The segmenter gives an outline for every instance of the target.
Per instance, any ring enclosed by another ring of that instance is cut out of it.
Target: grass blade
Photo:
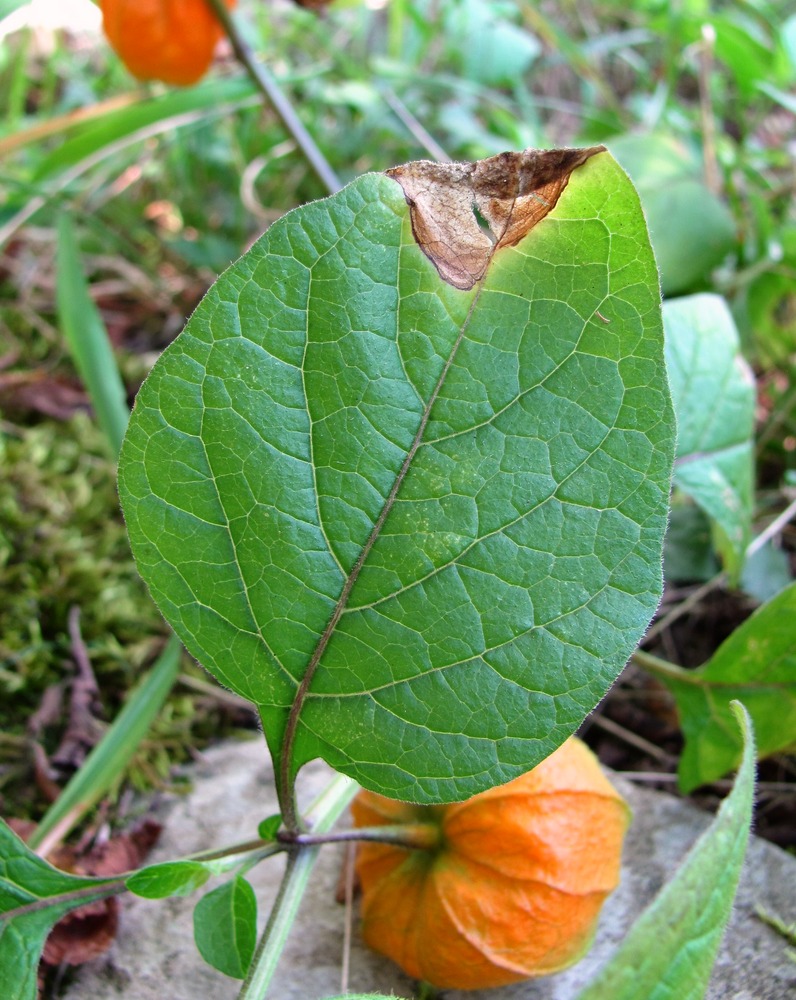
[[[124,707],[108,730],[47,812],[29,841],[29,846],[46,854],[45,841],[54,842],[63,838],[79,819],[105,792],[123,770],[145,736],[171,689],[178,674],[182,648],[177,636],[172,636],[147,677],[133,692]]]
[[[73,359],[88,391],[99,423],[116,457],[118,455],[129,417],[126,394],[102,318],[90,295],[80,261],[77,241],[71,217],[64,213],[59,217],[58,228],[56,296],[60,327],[66,339]]]
[[[699,1000],[705,995],[716,954],[728,920],[741,871],[749,835],[753,809],[755,747],[751,720],[745,708],[737,701],[732,703],[735,717],[744,736],[744,754],[733,789],[710,826],[692,848],[677,873],[636,922],[616,953],[576,1000],[639,1000]]]

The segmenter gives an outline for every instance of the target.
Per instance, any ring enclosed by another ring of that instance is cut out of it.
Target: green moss
[[[116,675],[115,685],[125,690],[152,651],[153,637],[166,631],[134,567],[116,497],[114,464],[108,457],[103,438],[86,415],[78,415],[65,424],[43,423],[33,428],[19,428],[0,442],[0,531],[0,590],[6,596],[0,608],[0,726],[13,727],[38,701],[44,688],[66,676],[71,652],[67,624],[69,608],[76,604],[81,609],[81,628],[97,677]]]

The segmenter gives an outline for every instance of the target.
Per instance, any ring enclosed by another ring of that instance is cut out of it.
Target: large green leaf
[[[675,696],[686,743],[679,767],[680,786],[686,791],[719,778],[739,764],[743,746],[730,709],[731,699],[741,699],[754,720],[759,755],[763,757],[796,745],[796,584],[791,584],[748,619],[723,643],[708,662],[696,670],[674,670],[654,674],[664,681]]]
[[[277,764],[292,738],[291,769],[319,756],[371,789],[419,802],[461,799],[532,768],[570,735],[615,679],[656,609],[673,443],[673,419],[664,371],[657,274],[637,196],[623,171],[603,152],[576,170],[554,210],[516,244],[495,251],[482,279],[466,291],[445,282],[414,240],[407,199],[392,177],[366,174],[335,196],[288,214],[216,282],[182,334],[160,359],[139,395],[120,462],[120,489],[137,563],[164,614],[194,655],[223,682],[258,705]],[[469,249],[452,258],[447,235],[435,244],[454,272]],[[431,199],[429,211],[445,215],[446,206]],[[475,244],[486,239],[470,217]]]
[[[733,709],[736,723],[741,725],[744,746],[743,759],[733,790],[721,807],[715,819],[690,851],[677,873],[634,925],[615,955],[576,1000],[700,1000],[705,994],[715,957],[730,914],[742,867],[750,829],[754,796],[754,738],[751,723],[745,710],[736,702]]]
[[[109,894],[101,888],[108,880],[76,877],[57,870],[35,854],[0,819],[0,996],[5,1000],[33,1000],[37,995],[37,971],[43,946],[50,930],[57,920],[71,909]]]
[[[678,427],[675,485],[692,497],[711,519],[718,549],[732,578],[737,581],[750,535],[753,494],[753,437],[755,394],[754,377],[741,354],[738,334],[725,300],[717,295],[701,294],[665,302],[663,311],[666,334],[666,358]]]

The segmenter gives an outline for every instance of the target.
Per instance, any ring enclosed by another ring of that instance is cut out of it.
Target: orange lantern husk
[[[560,971],[579,960],[591,945],[602,903],[618,884],[622,845],[630,815],[627,805],[602,772],[596,759],[584,744],[573,737],[531,772],[461,803],[434,807],[413,806],[362,791],[351,808],[356,827],[436,822],[439,828],[439,846],[432,850],[408,850],[393,844],[363,843],[358,849],[357,872],[362,888],[363,935],[368,945],[397,962],[409,976],[445,989],[485,989]]]
[[[160,80],[170,84],[183,86],[193,84],[203,76],[211,64],[215,47],[224,31],[207,0],[101,0],[104,32],[113,48],[133,75],[142,80]],[[233,8],[237,0],[224,0],[228,8]]]

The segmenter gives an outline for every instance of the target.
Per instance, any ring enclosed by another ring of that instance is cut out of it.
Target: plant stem
[[[262,841],[254,842],[250,845],[243,844],[230,848],[192,857],[188,859],[212,863],[213,874],[218,875],[234,870],[241,875],[249,871],[265,859],[274,855],[285,851],[285,847],[275,842]]]
[[[311,168],[330,194],[336,193],[342,186],[339,180],[312,137],[296,114],[294,109],[269,71],[263,64],[257,62],[251,49],[241,36],[223,0],[206,0],[224,29],[236,56],[254,83],[270,104],[285,128],[295,141]]]
[[[684,669],[670,662],[657,657],[642,650],[636,650],[631,658],[634,663],[653,675],[659,677],[693,685],[701,685],[701,681],[696,671]]]
[[[277,835],[277,840],[284,846],[318,846],[328,843],[353,842],[375,842],[391,844],[409,849],[430,850],[439,845],[440,835],[438,826],[432,822],[411,824],[384,825],[369,827],[364,827],[327,833],[293,833],[289,831],[281,831]]]
[[[728,574],[723,570],[691,593],[689,597],[655,622],[648,630],[643,642],[648,643],[682,616],[702,601],[706,595],[726,582]],[[782,531],[796,516],[796,500],[793,500],[783,512],[750,542],[745,551],[745,559],[749,558],[762,548],[766,543]],[[659,664],[668,662],[658,660]]]
[[[264,932],[260,940],[247,977],[238,995],[238,1000],[264,1000],[271,981],[319,853],[319,846],[299,846],[290,851],[281,884]],[[307,818],[319,834],[328,833],[350,802],[358,788],[355,782],[339,774],[321,794],[310,809]]]
[[[128,892],[124,878],[117,878],[98,882],[96,886],[88,886],[54,896],[44,897],[3,912],[2,916],[3,922],[10,921],[31,913],[39,912],[64,903],[70,903],[75,908],[81,905]]]
[[[711,94],[711,77],[713,66],[713,57],[716,38],[715,28],[708,23],[702,26],[698,58],[699,63],[698,78],[703,145],[703,165],[705,185],[712,194],[720,197],[722,184],[716,153],[716,126]]]
[[[392,89],[386,86],[378,88],[385,102],[419,145],[424,148],[436,161],[446,163],[451,162],[451,158],[441,146],[395,93]]]

